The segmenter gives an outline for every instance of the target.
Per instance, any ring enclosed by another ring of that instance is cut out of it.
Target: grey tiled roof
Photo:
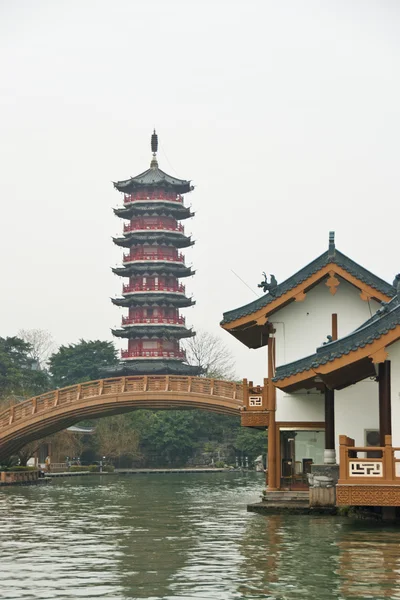
[[[221,324],[225,324],[245,316],[251,315],[271,303],[277,298],[281,296],[306,280],[325,266],[331,263],[337,264],[359,280],[392,298],[397,292],[392,285],[381,279],[339,251],[335,249],[332,251],[327,251],[276,287],[273,295],[269,293],[246,305],[224,313]]]
[[[193,376],[200,375],[202,371],[201,367],[186,364],[178,360],[166,360],[161,359],[157,360],[142,360],[121,362],[118,366],[110,367],[102,370],[101,375],[105,377],[137,375],[141,375],[145,374],[150,375],[186,375]]]
[[[383,305],[375,314],[356,330],[344,337],[321,346],[317,350],[315,354],[308,356],[296,361],[281,366],[277,368],[274,381],[278,381],[290,376],[318,367],[366,346],[387,333],[400,324],[400,302],[397,295],[388,303]]]
[[[128,192],[133,189],[143,187],[166,185],[178,189],[183,193],[190,191],[193,189],[190,181],[180,179],[169,175],[163,171],[158,167],[152,167],[140,174],[127,180],[115,182],[114,183],[115,188],[122,192]]]

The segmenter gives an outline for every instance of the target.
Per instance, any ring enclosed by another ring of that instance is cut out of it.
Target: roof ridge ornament
[[[274,275],[272,273],[270,276],[270,283],[268,283],[268,278],[265,272],[261,273],[264,277],[264,281],[263,281],[259,284],[258,285],[259,288],[262,288],[264,293],[269,292],[273,297],[275,294],[275,288],[276,290],[278,284],[276,279]]]
[[[334,258],[335,254],[335,233],[334,231],[330,231],[329,234],[329,241],[328,254],[328,258]]]
[[[156,133],[156,132],[155,128],[151,137],[151,149],[153,154],[152,159],[150,164],[150,168],[154,168],[154,169],[158,168],[158,163],[156,155],[158,150],[158,137]]]

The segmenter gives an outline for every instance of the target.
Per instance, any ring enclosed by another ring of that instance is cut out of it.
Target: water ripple
[[[288,600],[315,600],[400,599],[400,559],[398,554],[400,531],[375,524],[355,523],[341,518],[281,516],[263,517],[246,512],[246,503],[257,500],[262,486],[262,475],[222,474],[204,475],[152,475],[140,477],[104,477],[78,478],[66,481],[56,480],[46,487],[9,488],[0,490],[0,551],[1,567],[0,598],[6,600],[18,599],[65,600],[74,598],[123,600],[144,598],[148,600],[206,599],[219,600],[253,599]]]

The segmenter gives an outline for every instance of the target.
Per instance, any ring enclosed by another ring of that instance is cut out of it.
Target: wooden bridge
[[[243,401],[243,385],[231,382],[195,377],[165,376],[132,376],[117,378],[103,379],[75,385],[49,392],[12,406],[0,413],[0,460],[15,453],[29,442],[45,437],[85,419],[114,415],[138,409],[201,409],[223,414],[239,416]]]

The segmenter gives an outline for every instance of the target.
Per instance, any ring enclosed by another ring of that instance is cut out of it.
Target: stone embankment
[[[47,483],[49,481],[47,478],[39,477],[39,470],[31,469],[33,470],[19,471],[0,471],[0,486],[17,485],[31,485]]]

